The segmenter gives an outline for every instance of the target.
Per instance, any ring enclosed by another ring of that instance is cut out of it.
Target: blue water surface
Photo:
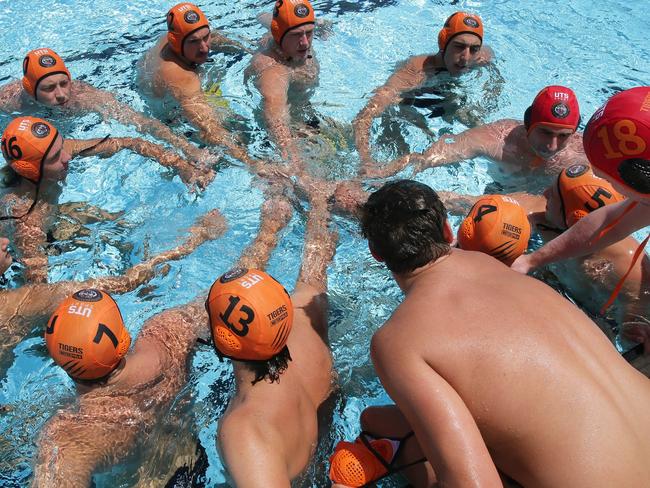
[[[344,1],[314,1],[317,16],[330,22],[329,35],[313,41],[321,67],[320,83],[310,101],[315,111],[349,132],[351,121],[399,63],[410,56],[437,51],[437,32],[450,13],[462,9],[478,13],[485,22],[485,41],[496,52],[495,66],[466,74],[450,89],[462,94],[484,121],[520,117],[536,93],[547,84],[569,85],[578,96],[584,121],[616,91],[649,83],[650,71],[644,3],[619,0],[556,2],[386,0]],[[171,248],[182,240],[186,228],[199,216],[215,207],[222,210],[229,227],[222,239],[208,242],[187,258],[171,264],[171,272],[140,289],[117,298],[126,323],[134,338],[146,319],[165,309],[191,301],[232,265],[257,231],[263,195],[241,163],[224,164],[213,184],[201,194],[189,193],[178,177],[141,156],[123,152],[108,160],[89,158],[72,163],[60,202],[87,201],[108,211],[123,212],[120,225],[108,221],[89,225],[91,235],[79,246],[50,257],[50,281],[78,279],[119,273],[151,254]],[[174,2],[155,0],[97,0],[90,2],[67,0],[0,1],[0,84],[20,78],[24,53],[38,47],[50,47],[63,56],[73,76],[115,94],[136,109],[159,116],[159,109],[138,91],[136,63],[165,31],[165,14]],[[374,373],[368,355],[369,339],[395,308],[402,295],[383,266],[371,259],[354,223],[336,216],[339,239],[337,253],[329,269],[330,334],[340,388],[331,401],[331,424],[324,430],[315,460],[295,486],[327,486],[326,460],[336,441],[357,436],[359,415],[365,406],[389,402]],[[234,387],[228,362],[219,363],[209,347],[199,346],[192,360],[191,380],[161,417],[160,425],[123,464],[95,475],[97,487],[133,486],[151,478],[163,486],[166,469],[200,440],[210,463],[205,475],[206,486],[228,486],[215,441],[217,422]],[[24,486],[29,484],[38,431],[53,413],[74,401],[73,383],[48,357],[40,334],[43,324],[34,324],[34,332],[16,347],[14,362],[0,382],[0,404],[9,406],[9,413],[0,413],[0,486]],[[230,109],[242,120],[251,153],[261,158],[274,154],[259,120],[260,95],[243,77],[250,55],[217,54],[204,71],[205,84],[218,79]],[[467,129],[461,122],[428,117],[423,109],[410,120],[389,109],[404,140],[398,143],[382,139],[382,121],[374,122],[377,158],[386,161],[408,150],[421,151],[441,134]],[[199,2],[214,27],[250,46],[266,32],[255,17],[272,9],[272,1]],[[416,177],[438,189],[480,194],[490,182],[487,160],[481,159],[426,171]],[[268,265],[268,270],[291,290],[299,271],[306,212],[296,211]],[[56,123],[65,137],[137,136],[135,129],[92,115]],[[353,147],[339,148],[326,165],[332,177],[341,178],[354,174],[359,160]],[[172,128],[179,132],[192,132],[192,128],[174,118]],[[0,113],[0,128],[4,128],[11,118]],[[401,486],[401,480],[387,480],[381,486]]]

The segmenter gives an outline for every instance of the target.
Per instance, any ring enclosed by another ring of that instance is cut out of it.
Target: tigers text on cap
[[[129,333],[125,327],[117,304],[107,293],[93,289],[82,289],[64,300],[55,311],[49,321],[45,333],[45,337],[47,348],[53,360],[73,378],[81,380],[96,380],[104,377],[114,370],[128,351],[131,340]]]
[[[597,110],[587,124],[583,139],[584,150],[593,168],[602,172],[610,179],[617,182],[647,198],[650,193],[650,86],[645,86],[625,90],[611,97],[604,106]]]
[[[169,10],[167,14],[167,20],[168,32],[167,37],[168,43],[173,51],[180,56],[184,57],[184,42],[187,37],[197,31],[205,27],[209,28],[209,24],[206,16],[197,6],[191,3],[184,2],[176,5]]]
[[[595,176],[589,166],[585,164],[576,164],[562,170],[558,177],[557,182],[558,193],[560,197],[564,221],[567,228],[571,226],[592,211],[607,205],[621,201],[625,198],[614,189],[608,181]]]
[[[527,249],[531,231],[530,225],[525,210],[514,199],[500,195],[486,195],[479,199],[474,205],[460,227],[458,233],[458,242],[461,249],[486,253],[509,265]]]
[[[258,361],[268,360],[279,353],[284,349],[293,325],[293,306],[289,295],[280,283],[261,270],[237,268],[221,276],[211,287],[206,304],[214,343],[219,355],[239,360]]]
[[[11,121],[2,135],[1,144],[2,152],[4,157],[15,172],[34,183],[38,183],[42,175],[42,169],[43,163],[58,135],[57,129],[45,120],[33,117],[18,117]]]
[[[476,15],[463,12],[454,12],[446,21],[443,27],[438,34],[438,43],[440,51],[444,51],[450,40],[457,35],[465,33],[470,33],[478,36],[482,44],[484,35],[482,19]]]
[[[71,76],[61,57],[55,52],[48,48],[41,48],[30,51],[23,60],[23,72],[22,85],[26,92],[30,94],[33,98],[37,99],[37,89],[39,84],[46,78],[52,75],[59,74],[64,74],[71,80]]]
[[[284,37],[289,30],[308,24],[314,24],[315,20],[315,15],[311,3],[307,0],[277,0],[275,4],[271,26],[271,31],[274,39],[278,46],[281,46]]]
[[[524,120],[528,135],[538,125],[543,125],[558,128],[567,128],[575,131],[580,123],[580,113],[577,98],[574,92],[569,88],[561,86],[547,86],[540,91],[535,98],[532,104],[526,111]]]

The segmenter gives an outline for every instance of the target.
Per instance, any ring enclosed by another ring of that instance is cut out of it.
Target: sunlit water
[[[485,41],[497,53],[494,67],[470,73],[447,89],[480,119],[520,118],[539,88],[549,84],[566,84],[577,92],[584,120],[615,91],[649,83],[644,2],[602,1],[551,2],[385,0],[353,2],[315,1],[318,16],[331,22],[326,38],[315,39],[314,48],[321,66],[320,82],[311,99],[312,110],[336,129],[337,141],[325,143],[333,151],[321,164],[329,178],[346,178],[354,173],[359,160],[349,138],[351,120],[400,61],[412,55],[436,51],[438,29],[450,13],[463,8],[481,14],[486,27]],[[207,289],[214,279],[229,268],[256,233],[263,196],[243,167],[226,160],[214,183],[200,195],[190,194],[180,180],[153,162],[125,152],[109,160],[91,158],[73,162],[60,201],[87,201],[106,210],[123,213],[119,221],[89,224],[90,235],[51,249],[50,281],[57,281],[120,273],[146,256],[175,246],[194,219],[212,208],[220,208],[229,223],[223,238],[204,244],[193,255],[172,264],[169,274],[117,299],[126,322],[135,337],[146,319],[169,307],[186,303]],[[0,3],[0,82],[5,83],[20,76],[22,58],[29,49],[48,46],[61,53],[74,77],[114,93],[138,110],[160,116],[176,130],[192,136],[194,130],[180,121],[175,107],[147,101],[138,90],[135,64],[164,31],[164,14],[173,2],[36,0]],[[328,405],[316,458],[295,486],[327,486],[326,462],[336,440],[357,435],[359,415],[364,407],[390,401],[375,376],[368,355],[370,337],[395,308],[401,296],[385,268],[370,258],[354,224],[336,217],[340,241],[329,274],[331,340],[340,388]],[[193,457],[197,437],[206,450],[208,466],[203,479],[207,486],[226,486],[225,472],[215,446],[216,424],[234,387],[228,363],[219,363],[209,346],[199,346],[193,357],[190,382],[161,416],[159,426],[123,464],[95,475],[96,487],[131,486],[148,479],[163,485],[169,469]],[[16,346],[14,362],[0,382],[0,404],[9,406],[9,413],[0,413],[0,486],[23,486],[29,482],[37,433],[49,416],[74,400],[73,383],[47,356],[41,336],[42,324],[34,323],[33,334]],[[263,158],[275,154],[259,121],[260,94],[243,77],[250,55],[216,54],[205,70],[205,85],[219,81],[234,124],[245,136],[252,154]],[[460,121],[429,117],[429,109],[391,108],[374,126],[377,159],[386,161],[408,150],[422,150],[441,135],[466,129]],[[271,9],[271,2],[242,0],[200,4],[215,27],[249,45],[264,34],[255,16]],[[492,180],[488,161],[480,159],[424,172],[416,178],[436,188],[479,194]],[[299,269],[306,211],[297,211],[269,262],[268,271],[291,289]],[[56,122],[66,137],[137,136],[135,129],[91,115]],[[20,283],[16,270],[10,274],[13,287]],[[0,125],[3,129],[11,118],[2,114]],[[400,481],[390,480],[381,486],[399,486]]]

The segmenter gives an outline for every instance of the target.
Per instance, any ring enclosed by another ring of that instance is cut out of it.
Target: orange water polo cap
[[[466,250],[484,252],[509,265],[526,250],[531,232],[530,225],[525,211],[518,202],[511,198],[500,195],[488,195],[481,198],[474,204],[467,217],[461,224],[458,234],[459,248]]]
[[[605,173],[608,177],[648,199],[650,192],[650,86],[644,86],[626,90],[611,97],[606,104],[595,112],[587,124],[583,138],[584,150],[593,168]]]
[[[438,34],[438,43],[440,51],[444,51],[450,40],[457,35],[466,33],[470,33],[478,36],[482,44],[484,33],[482,19],[477,15],[471,14],[464,12],[454,12],[446,21],[443,27]]]
[[[528,135],[538,125],[543,125],[561,129],[566,128],[576,131],[580,121],[580,113],[577,98],[574,92],[569,88],[562,86],[547,86],[540,91],[536,96],[532,104],[526,111],[524,117],[524,122]]]
[[[82,289],[64,300],[52,315],[45,331],[45,337],[47,348],[54,361],[66,371],[72,378],[82,380],[96,380],[104,377],[114,370],[128,351],[132,339],[124,325],[121,314],[117,305],[109,294],[93,289]]]
[[[601,178],[596,177],[589,166],[585,164],[576,164],[562,170],[557,179],[557,186],[566,227],[570,227],[589,213],[601,207],[622,201],[625,197],[616,191],[609,182]]]
[[[293,306],[289,295],[280,283],[261,270],[237,268],[221,276],[211,287],[206,303],[214,344],[220,357],[251,361],[264,361],[270,359],[284,349],[293,325]]]
[[[315,23],[315,16],[313,8],[311,4],[308,0],[277,0],[275,4],[271,26],[271,31],[274,39],[277,45],[281,46],[283,38],[289,30],[305,25]]]
[[[329,477],[334,482],[355,488],[362,487],[385,476],[389,471],[358,437],[354,443],[341,441],[337,444],[333,453],[330,457],[330,464]],[[389,464],[395,455],[393,444],[387,439],[374,439],[369,442],[373,449]]]
[[[57,74],[64,74],[71,80],[71,76],[61,57],[55,52],[48,48],[40,48],[31,51],[26,55],[23,61],[23,73],[22,84],[26,92],[30,94],[33,98],[37,99],[37,88],[41,81],[49,76]]]
[[[209,29],[209,23],[207,18],[203,12],[194,4],[185,2],[176,5],[169,10],[167,14],[167,21],[168,31],[167,38],[172,51],[181,56],[184,56],[184,42],[187,37],[197,31],[206,27]]]
[[[33,117],[20,117],[12,120],[7,127],[2,136],[1,145],[3,156],[15,172],[34,183],[38,183],[42,174],[42,165],[48,153],[58,136],[58,131],[54,126],[42,119]]]

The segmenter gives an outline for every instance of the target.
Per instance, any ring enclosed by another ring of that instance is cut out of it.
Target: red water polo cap
[[[607,103],[595,112],[587,124],[583,138],[584,150],[593,168],[599,170],[612,180],[647,198],[650,193],[650,87],[644,86],[623,91],[610,98]]]
[[[124,325],[120,311],[116,303],[107,293],[93,289],[82,289],[64,300],[52,315],[45,331],[45,337],[47,348],[53,360],[67,372],[72,378],[82,380],[96,380],[104,377],[114,370],[128,351],[131,339],[127,329]]]
[[[460,249],[483,252],[492,256],[510,266],[515,259],[526,251],[530,237],[531,229],[525,210],[515,199],[501,195],[488,195],[479,199],[474,205],[460,227],[458,234],[458,242]]]
[[[19,117],[11,121],[4,132],[0,143],[4,157],[15,172],[34,183],[38,183],[42,175],[42,169],[43,163],[58,135],[57,129],[49,123],[42,119],[33,117]]]
[[[23,72],[22,85],[26,92],[30,94],[33,98],[37,99],[37,89],[40,82],[51,75],[60,74],[64,74],[71,80],[71,76],[61,57],[55,52],[48,48],[40,48],[31,51],[26,55],[23,61]]]
[[[580,116],[579,105],[575,93],[569,88],[562,86],[547,86],[540,91],[535,98],[532,104],[526,112],[525,119],[525,123],[528,135],[538,125],[543,125],[558,128],[566,128],[576,131],[580,121]]]
[[[315,16],[313,8],[311,4],[308,0],[277,0],[273,12],[273,18],[271,24],[271,31],[276,44],[280,47],[285,34],[292,29],[309,24],[314,24],[315,20]]]
[[[187,37],[197,31],[205,27],[209,28],[209,23],[207,17],[195,4],[185,2],[176,5],[169,10],[167,14],[167,22],[168,30],[167,39],[172,51],[184,58],[184,42]]]
[[[205,304],[208,312],[214,345],[220,357],[228,357],[233,359],[251,361],[266,361],[279,353],[284,349],[293,325],[293,306],[289,295],[282,285],[265,272],[255,269],[236,268],[221,276],[212,286]]]
[[[463,33],[470,33],[476,35],[481,41],[483,44],[483,37],[484,33],[483,28],[483,24],[481,18],[477,15],[464,12],[454,12],[446,21],[443,27],[438,34],[438,43],[440,51],[444,51],[447,45],[452,38]]]

